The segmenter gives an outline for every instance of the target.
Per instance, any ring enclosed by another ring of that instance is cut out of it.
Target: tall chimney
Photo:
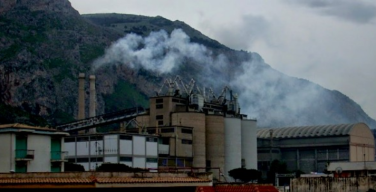
[[[96,116],[96,98],[95,81],[95,75],[91,75],[89,76],[90,84],[90,96],[89,113],[89,117],[93,117]],[[88,132],[92,133],[96,133],[96,128],[93,128]]]
[[[79,82],[78,99],[78,114],[77,118],[78,120],[85,119],[85,92],[84,88],[85,82],[85,74],[83,73],[79,73]]]

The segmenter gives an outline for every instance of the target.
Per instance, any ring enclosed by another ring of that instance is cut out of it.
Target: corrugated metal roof
[[[276,128],[267,128],[259,129],[257,132],[257,138],[266,139],[270,138],[270,132],[272,129],[273,138],[291,138],[314,137],[337,136],[345,135],[349,135],[351,131],[356,124],[338,124],[337,125],[333,125],[311,126],[292,127]]]

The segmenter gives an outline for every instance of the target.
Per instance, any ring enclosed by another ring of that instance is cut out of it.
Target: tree
[[[254,169],[237,168],[229,171],[229,176],[231,176],[235,181],[239,180],[245,183],[256,180],[259,180],[261,177],[261,172],[258,171]]]
[[[146,170],[140,168],[136,168],[130,167],[124,164],[116,163],[102,163],[96,170],[96,171],[107,172],[142,172]]]
[[[64,165],[64,171],[67,172],[84,172],[85,170],[83,166],[82,165],[68,162],[65,162]]]
[[[281,161],[274,159],[276,160],[273,160],[270,166],[270,168],[267,174],[267,180],[272,183],[276,182],[275,181],[275,174],[278,173],[291,173],[287,170],[287,166],[285,162],[281,162]]]

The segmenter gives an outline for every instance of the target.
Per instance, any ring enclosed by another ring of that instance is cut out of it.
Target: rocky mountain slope
[[[376,122],[367,115],[358,104],[340,92],[329,90],[306,80],[287,76],[273,69],[263,61],[258,53],[232,50],[204,35],[180,21],[170,21],[162,17],[150,17],[122,14],[104,14],[80,15],[71,6],[68,0],[0,0],[0,123],[19,122],[51,126],[73,120],[77,116],[78,73],[96,74],[97,97],[98,103],[97,115],[140,105],[148,107],[148,96],[154,96],[163,84],[164,78],[174,78],[177,74],[187,83],[192,77],[200,87],[212,88],[217,96],[225,85],[238,93],[242,113],[257,119],[259,127],[272,127],[366,122],[370,127],[376,128]]]

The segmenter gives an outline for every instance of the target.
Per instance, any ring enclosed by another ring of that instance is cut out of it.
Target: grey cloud
[[[310,7],[317,10],[320,13],[327,15],[334,16],[338,18],[361,24],[371,22],[376,16],[376,8],[375,4],[373,4],[360,0],[302,0],[289,0],[292,2]]]
[[[250,45],[254,42],[260,39],[267,40],[269,35],[270,28],[270,24],[265,18],[261,16],[249,15],[244,15],[240,23],[231,25],[223,26],[219,28],[215,25],[215,35],[216,39],[220,39],[222,43],[228,46],[233,48],[238,49],[248,50]],[[210,23],[206,23],[202,25],[205,25],[206,27],[210,27]]]

